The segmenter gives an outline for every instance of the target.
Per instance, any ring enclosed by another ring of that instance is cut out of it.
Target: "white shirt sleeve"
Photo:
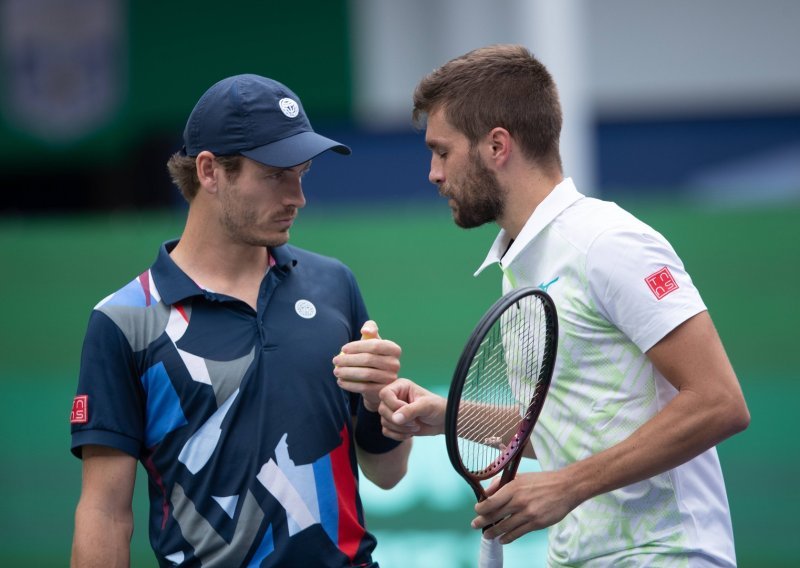
[[[705,305],[679,257],[663,236],[646,225],[611,229],[598,236],[589,248],[586,267],[590,291],[601,314],[633,341],[642,352],[646,352],[671,331],[689,318],[706,309]]]

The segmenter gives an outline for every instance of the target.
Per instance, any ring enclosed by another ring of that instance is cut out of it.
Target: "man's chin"
[[[284,245],[289,242],[289,234],[288,232],[283,235],[283,238],[279,237],[271,240],[267,246],[270,247],[276,247]]]
[[[450,206],[452,218],[454,223],[458,226],[462,228],[469,228],[465,222],[465,220],[461,214],[460,210],[457,205],[451,204]]]
[[[469,222],[464,221],[462,218],[454,214],[453,217],[454,223],[459,227],[465,229],[470,229],[475,227],[478,226],[474,224]]]
[[[493,221],[494,220],[485,220],[470,218],[465,218],[462,216],[458,215],[456,211],[453,211],[453,217],[454,223],[459,227],[464,229],[468,229],[477,228],[482,226]]]
[[[289,233],[287,232],[280,234],[271,236],[267,238],[254,238],[248,241],[248,244],[253,246],[273,248],[287,244],[289,240]]]

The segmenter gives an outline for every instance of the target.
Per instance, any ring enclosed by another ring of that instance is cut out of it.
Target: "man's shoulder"
[[[586,197],[577,201],[563,212],[555,221],[553,228],[580,250],[587,252],[598,239],[629,234],[641,234],[654,233],[653,229],[632,214],[613,202],[590,197]]]
[[[106,312],[117,307],[145,308],[159,301],[160,297],[157,290],[149,269],[135,277],[118,289],[105,297],[96,304],[93,309]]]
[[[584,227],[588,231],[596,230],[600,231],[612,228],[643,224],[640,220],[631,213],[624,209],[614,202],[592,197],[583,197],[565,210],[561,217],[564,221],[577,224]]]
[[[296,266],[306,269],[322,270],[334,272],[350,272],[349,268],[344,262],[337,258],[288,244],[283,247],[287,253],[291,255],[296,261]]]
[[[151,271],[147,270],[99,302],[92,311],[88,322],[87,337],[91,336],[93,341],[104,343],[109,341],[113,342],[119,337],[124,337],[132,351],[137,352],[146,348],[168,328],[173,307],[163,301],[152,277]],[[185,317],[185,313],[179,312]]]

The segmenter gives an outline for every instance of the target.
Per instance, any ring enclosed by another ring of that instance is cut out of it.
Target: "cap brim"
[[[310,160],[322,153],[329,150],[346,155],[351,153],[350,148],[338,142],[315,133],[306,131],[289,137],[257,148],[240,152],[240,154],[265,165],[276,167],[292,167]]]

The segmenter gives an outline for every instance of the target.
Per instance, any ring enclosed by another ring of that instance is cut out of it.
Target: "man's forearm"
[[[384,489],[389,489],[395,486],[405,475],[407,471],[408,458],[412,447],[412,440],[408,439],[402,442],[396,447],[387,452],[378,454],[367,452],[357,446],[357,455],[359,464],[365,476],[376,485]]]
[[[627,439],[604,451],[568,466],[570,483],[580,502],[600,494],[646,479],[682,464],[712,447],[733,433],[724,419],[725,412],[693,393],[680,393],[657,415]]]
[[[71,568],[115,568],[128,567],[130,563],[130,543],[133,530],[133,520],[132,513],[117,517],[108,514],[101,509],[93,508],[79,504],[75,516],[75,528],[72,551],[71,562]]]

